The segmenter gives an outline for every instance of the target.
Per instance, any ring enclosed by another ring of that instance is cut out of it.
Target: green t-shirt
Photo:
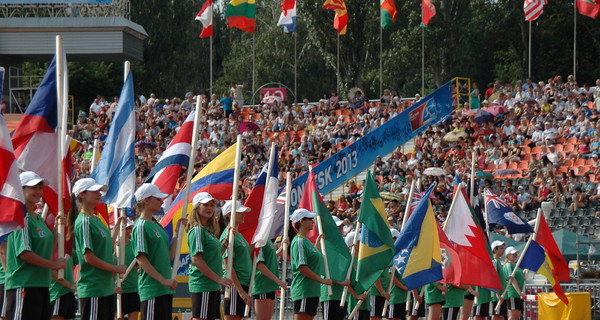
[[[72,290],[53,280],[52,278],[49,291],[50,293],[50,301],[52,302],[66,294],[72,292]],[[74,284],[73,273],[73,257],[70,257],[66,262],[66,266],[64,270],[64,280],[68,281],[69,283]]]
[[[517,292],[512,283],[507,283],[508,286],[507,295],[508,298],[521,298],[520,292]],[[524,279],[524,274],[522,269],[518,268],[515,274],[515,279],[516,279],[520,289],[523,289]],[[516,266],[516,264],[509,262],[507,262],[504,266],[504,272],[507,277],[511,275],[513,270]]]
[[[13,231],[8,237],[6,259],[7,265],[5,290],[28,287],[50,287],[51,273],[50,269],[27,263],[18,257],[19,255],[26,251],[32,252],[47,260],[51,261],[54,241],[54,237],[52,232],[48,228],[39,214],[26,214],[23,229]]]
[[[397,304],[406,303],[407,301],[407,297],[408,291],[400,288],[394,284],[390,293],[390,304]],[[399,275],[397,271],[398,270],[394,270],[396,279],[399,279]],[[400,282],[402,282],[401,279]]]
[[[252,261],[250,253],[250,248],[248,243],[241,233],[237,232],[234,239],[234,246],[233,269],[235,270],[239,283],[242,285],[248,286],[250,281],[252,270]],[[223,242],[228,239],[229,231],[229,226],[223,232],[220,238],[220,241]],[[223,259],[227,258],[228,250],[223,253]],[[223,275],[225,275],[226,270],[223,270]]]
[[[445,296],[445,303],[443,307],[444,308],[451,308],[460,307],[464,305],[464,300],[465,290],[459,288],[452,285],[446,285],[448,289]]]
[[[91,215],[81,211],[77,216],[74,227],[76,257],[80,264],[79,279],[77,283],[77,293],[80,298],[103,297],[114,294],[114,280],[112,272],[97,268],[85,262],[84,253],[88,250],[92,252],[96,257],[107,263],[114,264],[112,240],[111,235],[109,230],[96,215]]]
[[[502,291],[500,291],[499,294],[503,291],[506,285],[506,277],[505,273],[503,269],[503,266],[501,261],[496,259],[493,259],[493,263],[499,276],[502,286]],[[497,302],[498,300],[496,294],[491,294],[491,301],[493,302]]]
[[[476,290],[478,291],[479,295],[476,300],[478,305],[484,304],[489,302],[492,301],[492,292],[486,289],[478,286]]]
[[[333,283],[331,287],[333,296],[329,296],[328,291],[328,286],[323,284],[320,285],[320,293],[319,300],[320,302],[329,301],[340,301],[343,293],[344,287],[338,284],[334,283]]]
[[[389,276],[389,269],[387,268],[381,271],[381,275],[379,277],[380,282],[383,289],[384,291],[388,290],[390,277]],[[377,288],[374,283],[370,290],[370,295],[373,296],[382,296]]]
[[[291,287],[291,295],[293,301],[320,296],[320,283],[306,277],[299,272],[299,267],[303,265],[307,266],[312,271],[318,275],[322,275],[323,271],[323,260],[322,255],[309,240],[299,235],[297,235],[292,241],[290,250],[292,266],[291,268],[293,277]]]
[[[138,292],[138,273],[137,268],[133,268],[128,275],[124,280],[121,286],[123,293],[129,293]],[[131,240],[130,242],[126,244],[125,249],[125,265],[129,266],[133,260],[136,256],[134,252],[133,243]]]
[[[263,262],[268,269],[278,278],[279,274],[276,251],[274,244],[270,240],[259,250],[258,257],[258,262]],[[261,271],[257,269],[255,274],[254,285],[253,289],[252,294],[255,295],[272,292],[276,291],[279,287],[275,282],[264,275]]]
[[[360,295],[366,292],[368,293],[364,300],[359,309],[360,310],[364,310],[369,311],[371,310],[370,299],[367,289],[362,286],[362,284],[356,281],[356,272],[358,259],[359,258],[355,257],[352,264],[351,281],[351,285],[355,292]],[[358,300],[354,298],[352,294],[348,293],[347,302],[347,311],[349,315],[358,303]]]
[[[207,265],[215,274],[219,275],[223,270],[223,261],[221,253],[221,245],[218,239],[207,229],[200,226],[196,226],[188,231],[187,241],[191,258],[199,253]],[[220,285],[206,276],[192,263],[190,263],[189,278],[189,291],[193,293],[210,292],[220,290]]]
[[[168,236],[161,225],[156,222],[147,220],[142,218],[136,220],[133,230],[132,237],[134,255],[138,256],[142,253],[146,254],[147,258],[154,268],[166,279],[171,279],[171,271]],[[140,301],[145,301],[157,297],[174,293],[174,291],[163,285],[141,268],[138,281]]]
[[[425,300],[427,304],[442,303],[446,302],[445,301],[445,297],[442,293],[442,291],[438,290],[437,287],[444,284],[436,282],[435,283],[431,283],[426,285],[425,290]]]
[[[5,284],[5,271],[1,263],[0,264],[0,284]]]

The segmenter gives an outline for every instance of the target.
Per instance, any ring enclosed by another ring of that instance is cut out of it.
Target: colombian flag
[[[371,287],[379,277],[382,271],[392,265],[393,249],[394,242],[390,231],[390,227],[383,202],[380,196],[374,179],[370,171],[368,171],[364,188],[359,215],[359,221],[362,225],[358,255],[358,261],[356,279],[365,288]]]
[[[402,280],[410,291],[426,284],[441,280],[443,278],[440,248],[440,238],[432,206],[429,200],[429,196],[434,186],[433,184],[424,194],[423,197],[408,220],[395,244],[395,249],[394,264]]]
[[[231,198],[234,179],[235,158],[236,144],[232,145],[208,164],[192,179],[190,193],[188,209],[188,215],[192,210],[192,206],[191,202],[194,196],[200,192],[209,192],[215,199],[224,200],[228,200]],[[183,206],[183,202],[184,192],[182,191],[177,197],[160,223],[171,237],[174,226],[181,217]],[[181,253],[188,253],[187,241],[185,236],[182,243]]]
[[[527,269],[545,276],[548,280],[557,296],[568,306],[569,302],[561,285],[554,271],[555,269],[550,258],[546,253],[543,247],[539,245],[536,241],[532,240],[528,248],[525,252],[520,267],[523,269]]]

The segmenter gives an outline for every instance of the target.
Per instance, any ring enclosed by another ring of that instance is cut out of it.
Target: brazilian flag
[[[364,288],[368,288],[372,286],[379,277],[382,271],[392,265],[392,260],[394,253],[394,244],[383,202],[380,196],[374,179],[370,171],[368,171],[363,192],[359,216],[359,220],[362,224],[360,236],[360,242],[358,254],[358,262],[356,276],[356,281],[360,282]]]

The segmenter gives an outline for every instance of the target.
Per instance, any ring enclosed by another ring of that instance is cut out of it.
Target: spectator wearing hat
[[[171,318],[172,297],[177,285],[176,279],[171,279],[171,265],[170,260],[175,256],[176,240],[169,244],[169,238],[163,227],[153,218],[153,214],[160,211],[163,203],[162,199],[168,196],[160,191],[158,187],[149,183],[143,183],[135,193],[140,217],[136,221],[133,230],[133,251],[141,269],[138,280],[139,298],[141,302],[141,319],[147,320],[154,319],[161,319],[166,320]],[[173,239],[177,239],[177,234],[185,224],[187,220],[179,219],[178,225],[173,234]]]
[[[303,209],[296,209],[290,217],[290,221],[298,232],[296,237],[293,238],[290,249],[291,267],[293,277],[291,285],[291,297],[294,302],[294,320],[312,320],[317,312],[320,293],[320,284],[332,285],[332,280],[321,278],[321,276],[324,272],[323,259],[322,255],[317,248],[307,238],[308,232],[313,229],[315,224],[314,220],[316,213]]]
[[[233,259],[231,276],[233,285],[226,290],[230,290],[230,299],[225,301],[224,310],[225,320],[238,320],[244,317],[245,313],[245,305],[252,306],[252,298],[249,291],[249,286],[252,268],[252,263],[249,244],[243,236],[237,230],[238,226],[244,222],[244,214],[250,211],[250,208],[244,206],[238,201],[235,202],[235,212],[236,216],[234,228],[235,236],[233,244],[227,242],[229,238],[230,228],[229,223],[222,233],[220,239],[221,243],[233,245],[233,257],[229,257],[226,250],[223,255],[225,265],[228,259]],[[231,218],[233,207],[232,201],[226,201],[222,208],[222,214],[228,222]]]
[[[502,291],[492,294],[492,320],[496,320],[503,319],[507,316],[507,306],[505,302],[501,297],[502,292],[506,284],[506,275],[504,271],[502,261],[502,257],[504,256],[506,243],[501,241],[496,240],[492,242],[491,246],[493,255],[493,263],[500,279],[502,286]],[[496,307],[499,303],[501,306],[497,312]]]
[[[523,270],[516,265],[516,262],[518,258],[518,251],[513,246],[506,248],[506,261],[504,265],[504,272],[507,277],[509,287],[507,291],[507,298],[508,320],[518,320],[524,309],[523,301],[521,298],[521,288],[523,288],[524,282],[524,275]],[[513,278],[512,274],[516,267],[516,272]]]
[[[73,204],[69,216],[69,233],[67,240],[74,238],[76,257],[80,264],[79,279],[77,283],[77,291],[79,299],[81,320],[104,319],[114,319],[114,296],[115,290],[113,273],[123,274],[126,270],[126,265],[115,265],[113,258],[113,245],[109,230],[95,213],[95,208],[101,201],[101,191],[107,191],[107,186],[99,184],[92,178],[84,178],[75,182],[73,189],[73,195],[80,204],[79,209]],[[120,293],[121,289],[117,288],[116,292]]]
[[[219,233],[218,221],[214,218],[217,205],[216,201],[208,192],[200,192],[193,197],[193,207],[187,226],[187,241],[191,258],[191,262],[189,274],[189,289],[192,300],[192,316],[193,320],[204,319],[218,319],[220,315],[220,292],[221,286],[229,286],[233,283],[230,279],[222,277],[223,267],[222,253],[227,249],[227,241],[222,245],[215,235]]]
[[[49,290],[52,270],[65,269],[65,261],[62,257],[52,261],[54,236],[45,223],[40,215],[36,213],[36,207],[42,196],[43,185],[47,184],[47,180],[42,178],[34,172],[28,171],[20,173],[20,180],[23,190],[27,214],[24,219],[24,227],[10,233],[6,245],[5,301],[6,315],[8,319],[47,319],[51,316]]]

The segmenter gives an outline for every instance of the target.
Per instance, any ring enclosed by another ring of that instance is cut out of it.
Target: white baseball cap
[[[347,247],[351,247],[354,242],[355,234],[356,234],[355,231],[351,231],[346,235],[344,239],[347,246]]]
[[[236,212],[241,213],[250,212],[251,208],[244,206],[243,205],[240,201],[236,201]],[[232,208],[233,201],[229,200],[227,201],[226,201],[222,208],[222,214],[225,215],[231,212]]]
[[[135,197],[138,202],[143,200],[149,197],[155,197],[161,199],[165,198],[169,195],[164,193],[157,187],[157,186],[150,183],[143,183],[138,189],[135,193]]]
[[[126,228],[131,227],[133,227],[135,223],[132,219],[128,218],[127,217]]]
[[[496,240],[497,241],[493,241],[491,245],[491,248],[494,249],[497,247],[506,245],[506,243],[502,241]]]
[[[193,206],[194,208],[198,206],[200,204],[205,204],[211,201],[215,200],[210,193],[206,192],[200,192],[193,197],[193,202],[192,200]]]
[[[99,184],[92,178],[82,178],[75,182],[75,183],[72,189],[73,189],[73,194],[76,196],[85,191],[107,191],[108,187],[105,185]]]
[[[301,209],[296,209],[290,217],[290,221],[294,223],[298,222],[304,218],[314,218],[317,214],[306,209],[300,208]]]
[[[391,228],[390,231],[393,238],[398,238],[400,236],[400,232],[395,228]]]
[[[518,251],[515,247],[511,246],[507,248],[506,248],[505,252],[508,256],[508,254],[513,254],[518,253]]]
[[[337,227],[338,225],[338,227],[343,224],[343,220],[342,220],[336,216],[334,216],[332,217]]]
[[[42,178],[37,174],[34,172],[30,171],[21,172],[19,176],[22,187],[32,187],[38,185],[39,183],[43,183],[43,185],[47,185],[48,183],[47,179]]]

